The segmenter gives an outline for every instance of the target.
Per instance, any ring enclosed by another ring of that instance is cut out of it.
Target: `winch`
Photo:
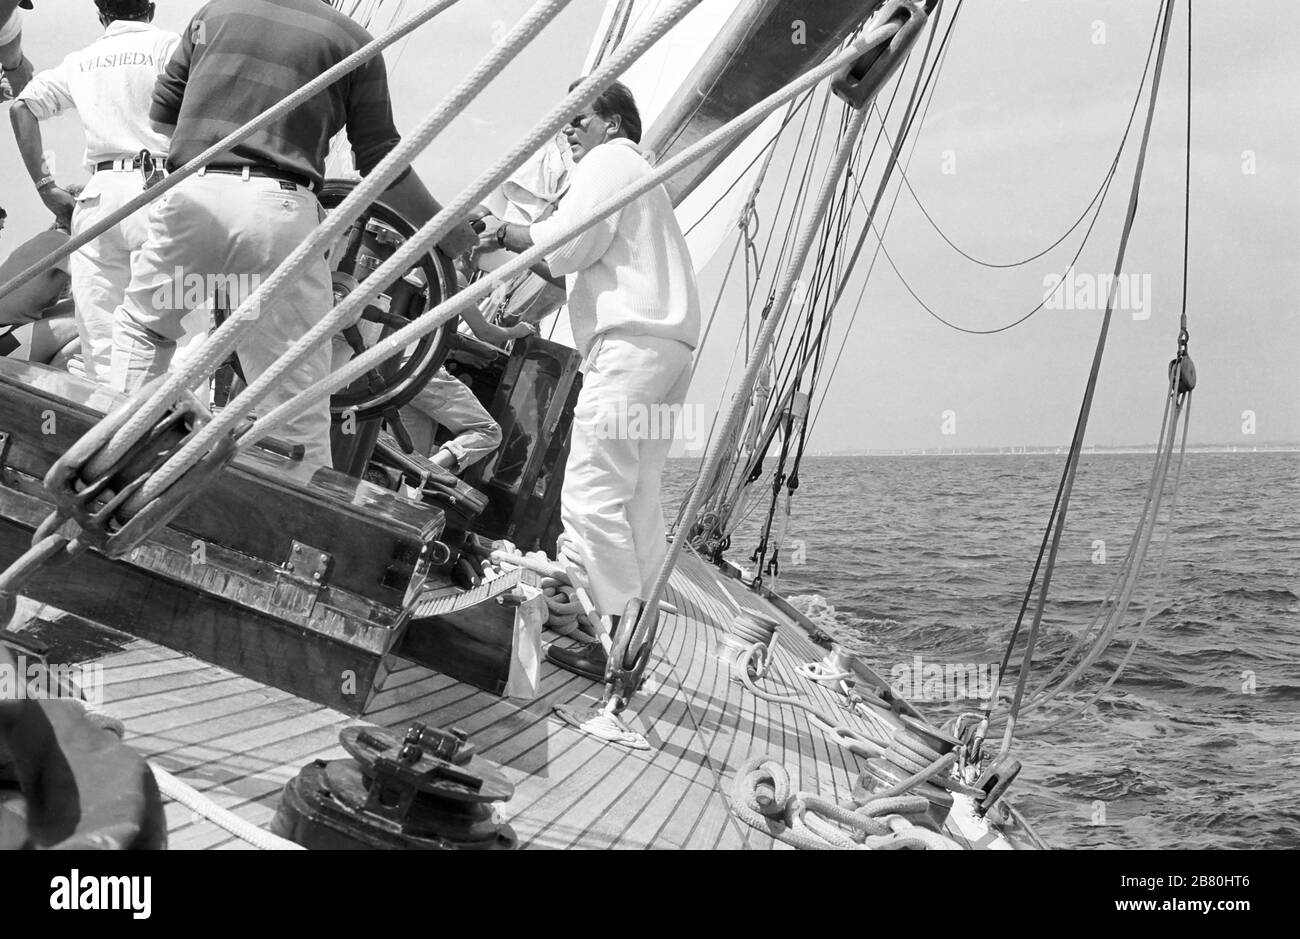
[[[478,756],[466,733],[456,728],[442,729],[415,723],[401,736],[380,728],[352,727],[342,730],[339,741],[352,758],[312,762],[287,784],[270,830],[310,849],[374,849],[477,850],[514,848],[517,840],[513,830],[499,818],[491,803],[508,801],[515,789],[496,765]]]

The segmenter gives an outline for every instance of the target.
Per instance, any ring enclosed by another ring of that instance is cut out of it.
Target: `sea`
[[[1300,848],[1300,453],[1189,452],[1184,460],[1172,529],[1164,515],[1133,600],[1109,648],[1060,699],[1023,716],[1011,752],[1024,766],[1011,791],[1014,803],[1054,848]],[[1028,583],[1065,459],[1052,455],[805,457],[775,574],[764,580],[890,682],[917,693],[915,704],[936,721],[976,708],[1001,660]],[[1124,560],[1145,499],[1154,455],[1106,453],[1082,456],[1029,683],[1047,677],[1093,621]],[[748,569],[770,503],[770,489],[735,535],[726,557]],[[698,468],[698,460],[671,460],[664,478],[664,507],[670,522]],[[1086,703],[1122,662],[1146,613],[1146,629],[1120,677],[1081,717],[1053,725]],[[932,666],[944,666],[952,681],[917,681]],[[1168,533],[1164,577],[1157,586],[1158,555]],[[774,527],[778,531],[786,508],[783,489]]]

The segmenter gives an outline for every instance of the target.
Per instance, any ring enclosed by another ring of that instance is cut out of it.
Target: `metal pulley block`
[[[976,806],[977,813],[981,816],[985,815],[1007,790],[1021,771],[1021,762],[1006,755],[987,767],[974,785],[985,793]]]
[[[1171,384],[1177,380],[1177,385],[1174,390],[1176,395],[1181,396],[1193,390],[1196,384],[1196,372],[1194,364],[1185,348],[1180,350],[1178,356],[1169,363],[1169,374]]]
[[[339,741],[352,758],[309,764],[286,786],[272,830],[309,848],[482,849],[511,849],[517,840],[511,828],[499,819],[491,804],[509,800],[515,788],[495,765],[479,756],[463,731],[437,729],[414,723],[402,737],[384,729],[353,727],[343,730]]]
[[[134,400],[100,421],[51,466],[43,482],[58,509],[37,534],[49,535],[69,521],[80,530],[69,535],[82,545],[97,548],[110,557],[123,557],[162,527],[196,497],[237,452],[234,437],[225,438],[161,492],[146,497],[142,491],[148,480],[212,418],[207,409],[191,394],[186,392],[124,454],[109,464],[104,458],[104,450],[136,411],[138,401],[147,400],[165,379],[165,375],[146,386]]]
[[[878,31],[879,40],[832,81],[832,91],[853,108],[862,109],[870,103],[902,64],[927,20],[927,8],[918,0],[888,0],[876,12],[864,28],[864,33],[869,36]]]

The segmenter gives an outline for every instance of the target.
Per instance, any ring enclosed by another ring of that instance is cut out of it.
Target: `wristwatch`
[[[496,242],[500,248],[505,249],[506,247],[506,225],[504,222],[498,230],[496,234]]]

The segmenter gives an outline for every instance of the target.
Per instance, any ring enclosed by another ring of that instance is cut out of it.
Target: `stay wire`
[[[883,242],[883,235],[876,233],[880,243],[879,249],[904,288],[923,310],[942,324],[955,331],[971,335],[991,335],[1007,331],[1023,323],[1042,310],[1065,285],[1065,274],[1061,275],[1055,288],[1043,297],[1039,303],[1026,313],[1012,321],[1001,326],[989,329],[977,329],[960,326],[937,312],[919,295],[901,271]],[[1129,137],[1150,66],[1158,30],[1152,36],[1152,43],[1142,75],[1142,79],[1118,149],[1102,186],[1089,208],[1095,207],[1092,218],[1076,251],[1066,269],[1067,274],[1072,269],[1086,247],[1103,208]]]
[[[861,288],[825,382],[823,393],[808,422],[810,431],[819,418],[826,401],[850,334],[862,307],[862,302],[880,252],[881,244],[878,239],[876,249],[863,280]],[[921,112],[920,126],[923,127],[938,86],[937,77],[946,61],[950,48],[949,42],[954,27],[963,7],[964,0],[958,0],[947,26],[921,93],[924,97],[928,89],[929,95]],[[832,302],[832,309],[837,308],[864,244],[872,214],[869,210],[868,216],[845,275],[840,279],[840,285]],[[897,161],[898,145],[911,127],[907,113],[899,124],[903,131],[894,145],[893,161]],[[897,187],[881,231],[887,231],[899,199]],[[875,201],[878,205],[888,184],[888,174],[881,181]],[[908,154],[909,165],[915,153],[919,138],[919,131]],[[877,108],[883,134],[888,115],[881,116]]]

